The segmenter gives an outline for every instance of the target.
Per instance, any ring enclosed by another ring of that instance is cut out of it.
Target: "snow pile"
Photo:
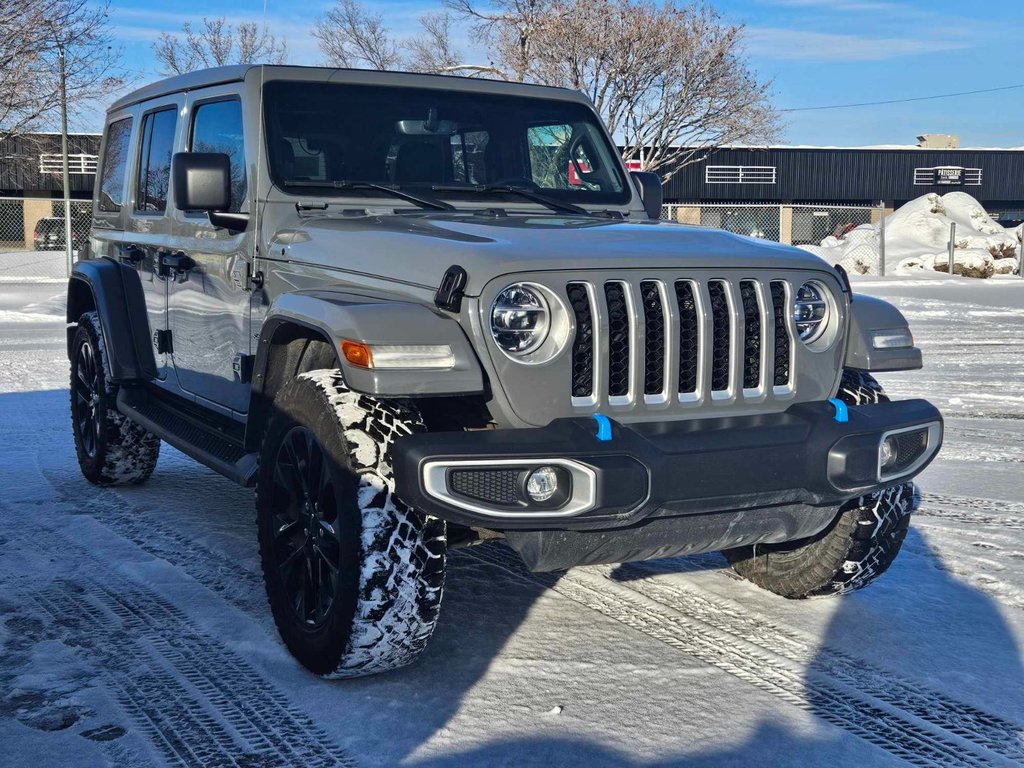
[[[963,192],[952,192],[945,195],[928,194],[906,204],[885,219],[885,242],[886,264],[897,264],[897,274],[912,274],[925,270],[948,272],[948,248],[951,223],[957,223],[954,250],[954,275],[986,278],[998,274],[1017,273],[1023,226],[1008,230],[993,220],[976,199]],[[859,226],[839,238],[831,236],[822,241],[820,246],[800,246],[834,264],[840,264],[852,274],[867,274],[876,270],[879,262],[881,227],[878,223]]]

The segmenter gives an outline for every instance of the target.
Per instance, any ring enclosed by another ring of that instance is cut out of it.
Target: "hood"
[[[297,228],[280,231],[271,245],[285,249],[287,259],[389,278],[434,289],[450,265],[461,265],[469,275],[466,293],[476,297],[487,282],[500,275],[540,270],[720,268],[831,269],[821,258],[797,248],[717,230],[660,221],[629,221],[556,215],[498,216],[458,212],[347,217],[323,216],[303,220]]]

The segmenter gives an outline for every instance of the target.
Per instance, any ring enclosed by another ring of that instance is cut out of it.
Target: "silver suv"
[[[578,92],[506,82],[334,69],[238,65],[156,82],[117,101],[108,109],[89,245],[68,286],[73,435],[82,472],[96,484],[139,483],[152,474],[162,440],[256,492],[259,547],[271,609],[285,644],[306,667],[325,676],[358,676],[403,666],[422,652],[438,617],[447,549],[503,537],[533,571],[722,550],[741,576],[786,597],[837,594],[861,587],[887,569],[901,546],[915,499],[910,479],[934,458],[942,439],[941,415],[924,400],[889,402],[869,372],[919,368],[922,362],[902,314],[885,302],[853,294],[844,274],[804,251],[737,235],[660,221],[661,185],[651,174],[629,173],[590,102]]]

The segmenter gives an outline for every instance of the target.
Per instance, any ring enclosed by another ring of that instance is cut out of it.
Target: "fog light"
[[[545,466],[532,471],[527,478],[526,487],[527,494],[532,501],[542,503],[550,500],[558,489],[558,476],[555,469],[551,467]]]
[[[880,448],[881,469],[885,469],[893,466],[898,459],[898,452],[896,439],[893,435],[883,441]]]

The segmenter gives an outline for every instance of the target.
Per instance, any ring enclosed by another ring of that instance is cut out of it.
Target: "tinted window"
[[[241,104],[237,99],[202,104],[195,109],[192,133],[191,150],[196,152],[228,154],[231,162],[231,204],[230,211],[240,211],[246,198],[246,181]]]
[[[276,81],[265,87],[268,152],[274,182],[294,194],[331,194],[337,182],[356,180],[412,187],[467,185],[467,190],[434,191],[452,200],[480,200],[477,184],[533,185],[549,196],[580,204],[626,203],[629,199],[628,187],[616,155],[593,111],[584,104],[564,100],[460,92],[451,90]],[[517,196],[494,191],[490,197],[522,201]],[[333,194],[354,194],[350,190]],[[376,194],[371,190],[355,194]]]
[[[109,125],[100,183],[99,210],[109,212],[119,212],[124,200],[124,184],[128,152],[129,152],[132,118],[124,118]]]
[[[136,207],[139,211],[152,212],[163,212],[166,208],[170,177],[170,170],[177,116],[174,108],[145,115],[142,128],[143,142],[140,157]]]

